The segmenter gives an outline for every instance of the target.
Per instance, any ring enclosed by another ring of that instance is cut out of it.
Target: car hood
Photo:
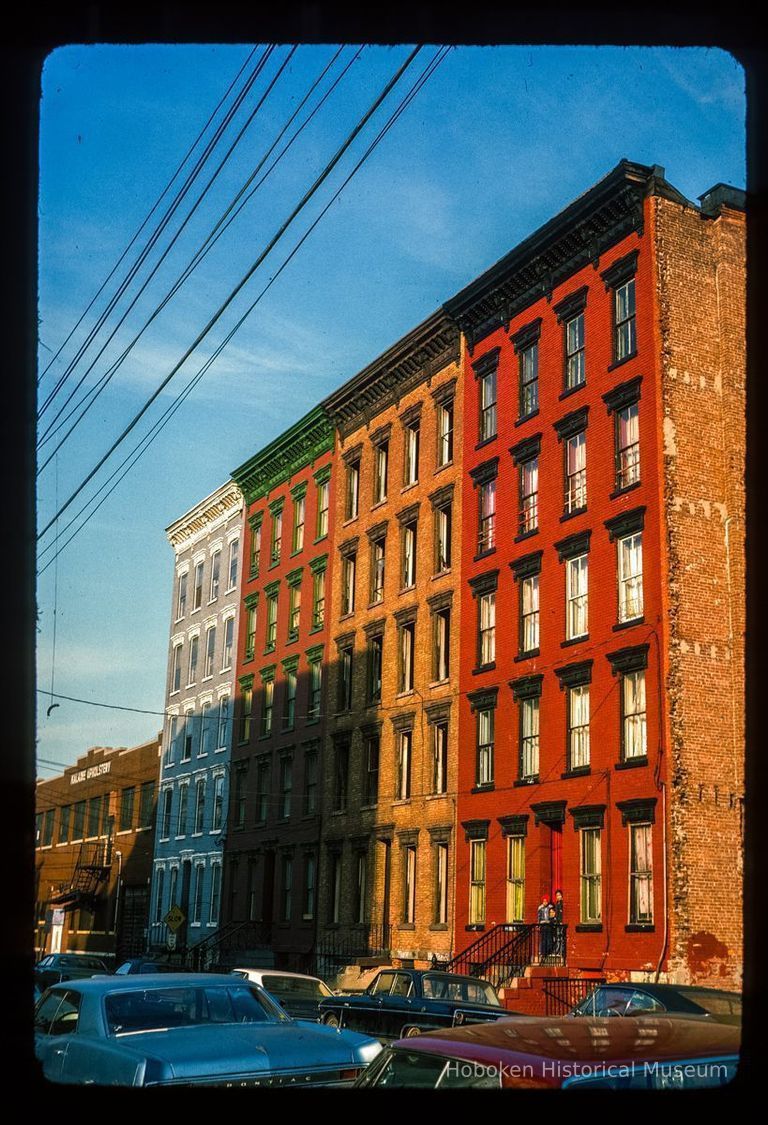
[[[117,1041],[133,1051],[139,1052],[164,1064],[166,1080],[251,1075],[341,1067],[365,1064],[372,1058],[361,1054],[361,1048],[376,1042],[369,1037],[352,1032],[340,1031],[303,1021],[283,1024],[221,1025],[203,1025],[120,1036]]]

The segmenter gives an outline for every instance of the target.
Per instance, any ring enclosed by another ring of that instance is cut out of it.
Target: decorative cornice
[[[282,513],[285,503],[285,497],[281,496],[268,503],[268,510],[273,518]]]
[[[296,472],[312,464],[320,455],[333,450],[335,436],[331,421],[322,407],[318,405],[290,428],[231,473],[232,477],[242,490],[247,504],[251,504],[291,478]]]
[[[541,823],[551,824],[552,823],[562,823],[564,820],[567,802],[565,800],[534,803],[530,805],[531,810],[534,814],[534,826],[538,826]]]
[[[345,450],[341,455],[341,460],[348,466],[361,460],[363,451],[363,442],[358,442],[352,446]]]
[[[166,528],[168,540],[177,552],[190,540],[196,537],[214,523],[238,512],[243,507],[243,496],[238,485],[232,481],[228,481],[193,507]]]
[[[607,290],[619,286],[635,275],[637,267],[638,250],[633,250],[615,262],[607,269],[600,274]]]
[[[359,536],[353,536],[345,540],[339,544],[338,549],[339,553],[342,558],[347,558],[357,553],[359,541]]]
[[[481,378],[497,370],[501,349],[497,346],[486,352],[475,360],[471,365],[476,378]]]
[[[426,705],[424,709],[428,723],[435,723],[447,720],[450,716],[452,702],[450,698],[433,702]]]
[[[246,610],[257,607],[258,605],[260,595],[258,590],[257,591],[247,595],[244,599],[244,605]]]
[[[501,833],[502,837],[517,836],[526,836],[528,828],[529,814],[511,814],[497,818],[499,824],[501,828]]]
[[[472,712],[479,710],[485,710],[496,707],[498,702],[498,687],[488,687],[468,694],[467,697]]]
[[[641,670],[647,668],[647,660],[649,648],[649,643],[623,648],[612,653],[606,654],[606,658],[611,665],[613,674],[623,674]]]
[[[508,325],[514,317],[541,297],[548,295],[585,265],[598,263],[600,255],[634,231],[641,231],[643,223],[643,201],[646,195],[657,194],[683,204],[689,202],[664,179],[664,169],[657,165],[650,167],[622,160],[611,172],[517,246],[498,262],[445,303],[444,307],[465,334],[471,352],[479,341],[497,328]]]
[[[399,419],[403,427],[409,427],[415,422],[419,420],[422,412],[423,405],[423,401],[418,401],[412,404],[399,415]]]
[[[413,729],[415,722],[415,711],[410,711],[391,717],[391,722],[394,730],[400,732]]]
[[[372,445],[376,446],[380,445],[389,440],[391,433],[392,426],[391,422],[389,422],[376,428],[370,435],[370,441]]]
[[[264,586],[264,592],[265,598],[270,598],[279,593],[280,581],[282,581],[278,578]]]
[[[475,840],[487,840],[490,823],[490,819],[475,819],[466,821],[460,823],[465,832],[465,841],[468,842]]]
[[[401,525],[409,524],[417,520],[420,506],[420,501],[407,506],[396,513],[396,518]]]
[[[630,534],[643,530],[644,525],[645,505],[625,512],[603,522],[608,531],[611,542]]]
[[[291,496],[295,502],[302,499],[306,496],[308,485],[306,479],[293,486],[290,490]]]
[[[263,523],[264,511],[261,510],[248,517],[248,523],[250,528],[254,532],[260,528]]]
[[[245,691],[253,687],[254,679],[254,673],[238,677],[238,683],[241,689]]]
[[[478,465],[474,468],[470,470],[469,474],[473,482],[475,488],[490,481],[497,478],[498,474],[499,457],[496,456]]]
[[[317,557],[309,562],[309,568],[313,575],[315,574],[323,572],[327,570],[328,562],[328,553]]]
[[[451,607],[453,602],[454,590],[448,590],[443,592],[432,595],[427,598],[427,602],[432,613],[438,612],[443,609]]]
[[[455,398],[457,386],[458,378],[454,376],[442,382],[431,391],[431,396],[436,405],[445,405]]]
[[[453,827],[449,824],[445,825],[438,825],[430,826],[426,829],[429,832],[430,840],[432,844],[449,842],[452,835]]]
[[[586,530],[572,535],[554,544],[560,562],[570,559],[589,552],[590,546],[591,530]]]
[[[428,495],[428,499],[434,509],[440,508],[452,500],[455,489],[455,482],[450,482],[432,492]]]
[[[641,823],[655,823],[655,807],[657,803],[657,797],[637,798],[617,802],[616,807],[622,812],[622,826],[626,827],[628,824]]]
[[[471,590],[473,598],[492,592],[496,591],[498,584],[499,569],[497,568],[469,580],[468,584]]]
[[[454,321],[441,308],[405,336],[320,404],[344,437],[390,405],[397,402],[409,391],[451,363],[458,363],[460,354],[460,337]]]
[[[591,683],[592,675],[593,659],[588,659],[583,661],[577,662],[554,669],[555,675],[559,678],[561,691],[567,687],[575,687]]]
[[[643,376],[639,375],[618,385],[610,391],[601,396],[606,405],[608,413],[620,410],[639,401],[641,394],[640,390]]]
[[[516,466],[528,461],[540,455],[542,434],[538,433],[528,437],[517,443],[509,449],[511,455]]]
[[[386,534],[389,521],[385,519],[379,522],[367,529],[366,534],[370,541],[374,541],[383,538]]]
[[[303,567],[299,567],[286,574],[285,578],[287,586],[292,587],[297,586],[301,584],[303,572]]]
[[[354,642],[356,631],[352,630],[334,637],[334,642],[338,648],[343,648]]]
[[[281,662],[281,666],[284,672],[287,673],[296,672],[299,664],[299,654],[282,659]]]
[[[306,650],[305,654],[308,663],[312,663],[323,656],[324,644],[321,643],[310,647]]]
[[[587,428],[588,422],[589,405],[585,405],[580,408],[566,415],[562,419],[552,424],[557,434],[559,442],[582,432]]]
[[[313,478],[318,486],[329,481],[332,473],[332,468],[331,464],[326,464],[313,473]]]
[[[573,817],[574,829],[591,828],[598,828],[602,829],[604,825],[605,804],[590,805],[578,806],[570,809],[569,813]]]
[[[540,573],[543,553],[541,549],[521,557],[509,563],[509,565],[512,570],[515,581],[517,581]]]
[[[540,339],[542,318],[538,317],[529,323],[523,326],[509,337],[517,354],[526,349]]]
[[[417,845],[420,828],[396,829],[396,835],[400,846],[404,847]]]
[[[260,669],[260,675],[263,682],[274,681],[276,673],[277,666],[274,664]]]
[[[539,698],[542,693],[543,674],[536,674],[527,676],[519,677],[509,683],[513,693],[513,697],[516,702],[525,699]]]
[[[363,626],[363,630],[368,639],[378,636],[382,636],[385,631],[386,618],[383,617],[369,622]]]
[[[560,301],[552,308],[555,314],[559,323],[563,324],[585,310],[587,301],[588,287],[586,284]]]
[[[415,622],[418,614],[418,605],[413,605],[395,611],[393,615],[398,627]]]

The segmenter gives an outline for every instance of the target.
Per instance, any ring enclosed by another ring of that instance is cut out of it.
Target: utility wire
[[[249,54],[235,77],[173,174],[139,227],[123,251],[115,265],[105,279],[84,311],[41,373],[37,380],[39,386],[50,368],[66,346],[126,257],[131,248],[137,240],[167,193],[205,134],[210,125],[226,101],[257,49],[255,46]]]
[[[235,298],[244,287],[298,215],[316,193],[347,150],[408,68],[422,48],[419,44],[411,53],[369,108],[319,176],[252,265],[223,302],[173,368],[124,430],[38,535],[38,541],[51,528],[62,513],[66,510],[138,423],[154,401],[218,321]]]
[[[63,550],[85,526],[155,439],[179,407],[199,382],[203,376],[289,262],[332,204],[395,122],[447,55],[451,48],[445,47],[434,57],[406,97],[329,202],[246,312],[176,399],[129,455],[83,506],[63,530],[62,535],[71,527],[85,510],[118,474],[125,466],[125,471],[81,524],[58,550]],[[41,556],[57,544],[58,540],[54,540],[41,550]],[[39,577],[51,565],[53,557],[38,572]]]
[[[246,196],[246,191],[314,91],[343,51],[341,47],[312,85],[264,156],[214,226],[165,296],[124,350],[94,386],[90,388],[65,418],[48,431],[38,445],[43,445],[55,435],[77,411],[84,407],[76,421],[55,449],[59,450],[105,388],[142,336],[175,295],[213,247],[224,232],[265,181],[361,54],[364,47],[358,50],[284,147],[258,182]],[[50,461],[50,456],[38,471],[42,472]]]
[[[59,379],[58,383],[38,413],[39,419],[63,386],[135,276],[183,200],[218,142],[221,138],[261,72],[274,48],[270,46],[265,51],[222,121],[217,127],[192,169],[145,246],[103,311]],[[82,378],[64,404],[63,410],[82,383]]]
[[[293,47],[235,138],[233,142],[186,216],[124,312],[108,337],[64,403],[56,420],[45,432],[38,443],[38,450],[47,443],[75,411],[77,406],[63,421],[59,421],[70,402],[105,351],[168,255],[222,170],[284,70],[297,48]],[[58,451],[80,421],[79,417],[53,452]],[[189,189],[187,186],[173,209],[177,209]],[[50,462],[52,453],[38,471],[38,476]],[[140,266],[137,265],[129,280],[133,279]],[[146,253],[155,245],[151,240]],[[257,73],[251,79],[255,81]],[[116,305],[117,297],[112,305]]]

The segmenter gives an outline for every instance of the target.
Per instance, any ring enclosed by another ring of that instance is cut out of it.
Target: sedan
[[[68,982],[46,990],[34,1010],[35,1050],[46,1078],[59,1083],[140,1086],[212,1085],[234,1087],[345,1085],[352,1082],[382,1049],[376,1039],[292,1019],[262,988],[248,981],[223,974],[157,974],[137,978],[130,975]]]
[[[66,980],[87,978],[99,973],[104,974],[109,974],[110,970],[105,960],[95,955],[80,953],[66,953],[62,954],[50,954],[43,957],[34,967],[34,978],[41,991],[53,984]]]
[[[494,1020],[515,1014],[504,1009],[494,987],[485,980],[436,971],[386,969],[380,971],[364,992],[338,995],[322,1000],[319,1007],[321,1021],[329,1026],[350,1028],[385,1039],[413,1036],[436,1028]]]
[[[115,971],[117,976],[153,973],[179,972],[184,970],[180,967],[164,961],[136,958],[123,961]]]
[[[325,998],[334,996],[332,990],[320,978],[294,972],[262,969],[236,968],[232,973],[262,986],[273,998],[277,1000],[288,1014],[298,1019],[319,1020],[319,1004]]]
[[[428,1033],[416,1040],[400,1040],[387,1047],[354,1085],[361,1088],[418,1088],[439,1089],[480,1088],[541,1089],[545,1088],[662,1089],[708,1088],[726,1085],[735,1077],[739,1059],[740,1035],[738,1029],[693,1018],[663,1016],[573,1020],[551,1017],[518,1017],[514,1020]]]
[[[603,984],[596,988],[570,1012],[570,1016],[585,1016],[620,1017],[650,1013],[664,1013],[699,1016],[719,1022],[740,1025],[742,1016],[742,999],[739,993],[694,986],[659,984]]]

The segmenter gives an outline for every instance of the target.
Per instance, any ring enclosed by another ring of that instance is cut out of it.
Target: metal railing
[[[486,979],[496,987],[500,987],[513,978],[525,975],[526,967],[533,965],[565,965],[567,926],[553,923],[505,923],[492,928],[444,966],[447,971]]]
[[[543,979],[543,990],[545,998],[545,1015],[558,1015],[569,1012],[589,994],[594,987],[605,983],[606,977],[590,978],[547,977]]]
[[[213,934],[192,945],[186,952],[187,964],[196,971],[210,968],[231,959],[234,954],[254,949],[270,947],[272,928],[270,923],[250,921],[230,921],[222,926]]]
[[[386,923],[355,926],[338,930],[327,931],[318,937],[315,952],[315,973],[322,978],[333,976],[346,965],[360,958],[389,956],[391,944],[391,925]]]

